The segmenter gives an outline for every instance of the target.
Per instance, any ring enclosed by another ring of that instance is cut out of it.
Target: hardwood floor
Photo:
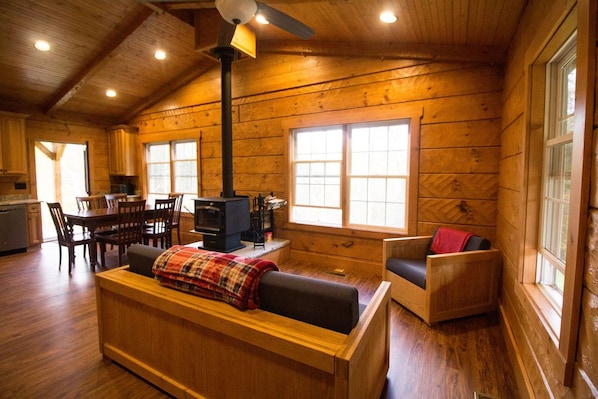
[[[94,273],[90,270],[88,259],[83,257],[81,249],[77,249],[76,265],[71,278],[64,258],[62,268],[58,271],[58,246],[54,243],[44,243],[41,250],[0,257],[0,398],[167,398],[167,395],[116,364],[103,359],[99,353],[95,307]],[[506,399],[519,397],[496,314],[478,316],[439,324],[431,328],[427,326],[411,313],[393,301],[391,312],[391,363],[382,399],[409,398],[473,398],[475,391]],[[284,271],[313,276],[355,285],[360,289],[360,300],[366,301],[373,293],[378,281],[371,277],[351,275],[340,276],[329,273],[314,265],[295,262],[289,262],[279,266]],[[107,253],[107,265],[116,265],[116,252]],[[145,332],[139,331],[140,340]]]

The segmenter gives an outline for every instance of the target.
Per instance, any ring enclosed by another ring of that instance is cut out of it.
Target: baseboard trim
[[[501,303],[499,305],[500,324],[510,361],[513,367],[513,373],[522,399],[528,399],[535,398],[535,394],[533,390],[532,385],[525,370],[525,366],[514,336],[510,323],[506,317],[506,313]]]

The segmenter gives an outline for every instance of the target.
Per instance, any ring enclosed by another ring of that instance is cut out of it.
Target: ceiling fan
[[[295,35],[303,39],[308,39],[314,34],[314,30],[296,19],[278,10],[259,1],[249,0],[216,0],[215,5],[222,17],[228,22],[234,25],[245,24],[255,15],[261,15],[270,23]]]
[[[269,23],[303,39],[308,39],[312,37],[314,33],[313,29],[296,19],[260,1],[252,0],[148,0],[137,0],[138,2],[159,3],[177,3],[177,9],[186,8],[200,8],[202,9],[215,7],[223,19],[230,24],[234,26],[243,25],[247,24],[254,16],[260,16],[265,19]],[[214,6],[208,5],[213,4]]]

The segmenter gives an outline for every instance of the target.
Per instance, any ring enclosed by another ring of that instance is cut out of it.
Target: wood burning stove
[[[231,252],[244,247],[241,241],[241,234],[250,228],[250,222],[249,197],[235,197],[229,198],[217,197],[195,198],[195,212],[194,219],[195,231],[203,234],[203,249],[212,250],[222,252]]]

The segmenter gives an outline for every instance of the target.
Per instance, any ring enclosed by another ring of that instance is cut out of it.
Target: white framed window
[[[409,172],[411,148],[411,119],[396,120],[367,123],[358,123],[294,129],[292,133],[291,165],[292,169],[292,196],[290,208],[292,222],[312,225],[400,231],[407,231],[408,225]]]
[[[146,143],[147,186],[148,190],[147,201],[152,204],[156,198],[166,198],[170,192],[184,193],[183,202],[183,211],[193,209],[193,200],[198,197],[197,146],[196,140],[181,140],[161,143]]]
[[[540,213],[540,225],[536,275],[536,282],[557,313],[561,316],[564,289],[567,247],[567,233],[569,218],[569,204],[570,200],[573,140],[573,132],[575,116],[576,56],[575,47],[575,37],[574,35],[546,65],[545,133],[543,155],[544,159],[542,183],[542,205]]]

